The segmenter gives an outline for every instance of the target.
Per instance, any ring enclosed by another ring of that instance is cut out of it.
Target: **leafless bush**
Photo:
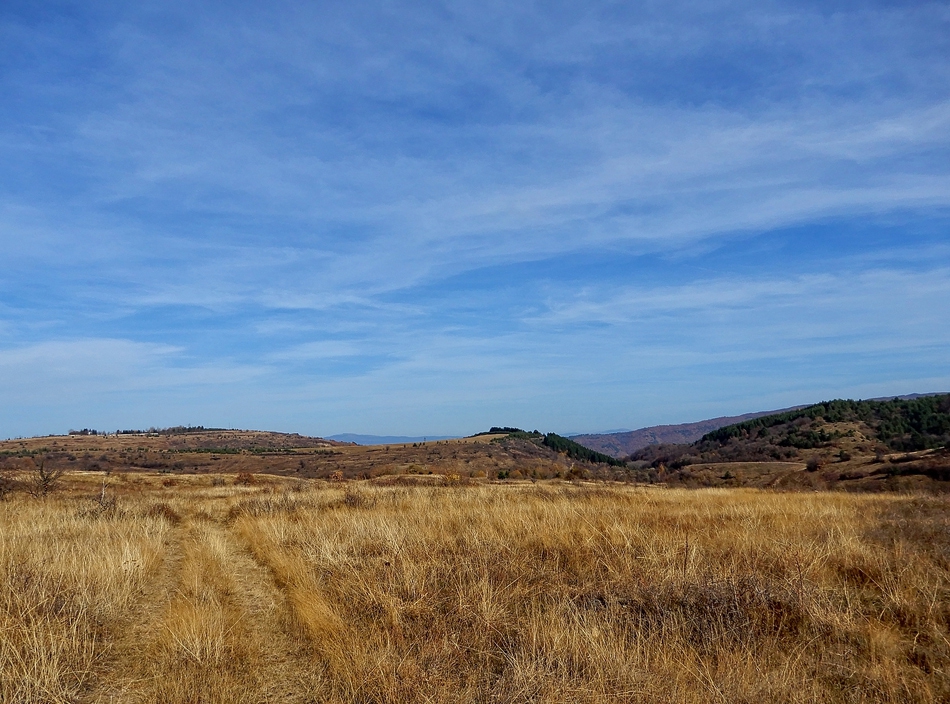
[[[4,500],[8,494],[12,493],[16,487],[16,482],[13,477],[6,473],[2,473],[0,476],[0,500]]]
[[[40,498],[45,497],[57,487],[65,472],[63,468],[52,466],[48,466],[45,458],[40,461],[38,465],[34,464],[35,469],[30,474],[28,481],[28,489],[30,494],[35,497]]]

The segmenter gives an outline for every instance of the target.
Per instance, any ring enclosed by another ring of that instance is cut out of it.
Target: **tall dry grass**
[[[361,491],[357,501],[338,500],[241,516],[234,527],[287,593],[287,606],[327,679],[331,701],[661,701],[936,701],[950,696],[945,668],[949,661],[946,536],[935,544],[932,534],[946,528],[945,503],[918,499],[922,513],[906,509],[912,499],[821,494],[488,487],[475,489]]]
[[[63,496],[42,501],[19,497],[0,503],[0,585],[3,589],[0,671],[2,701],[229,702],[489,702],[934,702],[950,700],[950,523],[947,499],[919,496],[669,490],[568,484],[452,487],[289,485],[216,487],[185,479],[179,486],[143,485],[121,499],[112,517],[81,512],[82,499]]]
[[[93,502],[78,504],[70,498],[38,500],[20,496],[0,502],[0,702],[74,702],[89,689],[97,667],[111,659],[113,641],[136,607],[137,600],[162,559],[162,543],[170,524],[160,517],[92,510]]]

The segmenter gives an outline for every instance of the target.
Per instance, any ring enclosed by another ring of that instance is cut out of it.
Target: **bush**
[[[2,500],[16,488],[16,482],[12,477],[5,474],[0,474],[0,500]]]
[[[810,472],[814,472],[818,471],[822,468],[823,464],[822,459],[816,456],[812,456],[807,462],[806,467],[806,471]]]
[[[64,469],[47,466],[47,462],[44,458],[38,465],[34,465],[35,469],[30,474],[28,482],[28,489],[30,494],[35,497],[40,498],[44,497],[54,490],[59,483],[64,473]]]

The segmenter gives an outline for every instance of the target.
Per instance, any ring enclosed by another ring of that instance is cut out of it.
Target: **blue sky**
[[[950,7],[945,3],[858,2],[534,3],[198,3],[6,2],[0,15],[0,437],[189,423],[310,433],[464,434],[495,424],[578,432],[686,421],[827,399],[950,390]]]

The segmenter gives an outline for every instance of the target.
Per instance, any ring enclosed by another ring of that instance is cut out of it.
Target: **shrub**
[[[10,476],[5,474],[0,474],[0,500],[2,500],[16,488],[16,481]]]
[[[35,497],[40,498],[44,497],[56,488],[60,481],[64,473],[65,469],[47,466],[46,460],[42,459],[38,465],[34,465],[35,469],[31,472],[28,483],[28,489],[30,494]]]

